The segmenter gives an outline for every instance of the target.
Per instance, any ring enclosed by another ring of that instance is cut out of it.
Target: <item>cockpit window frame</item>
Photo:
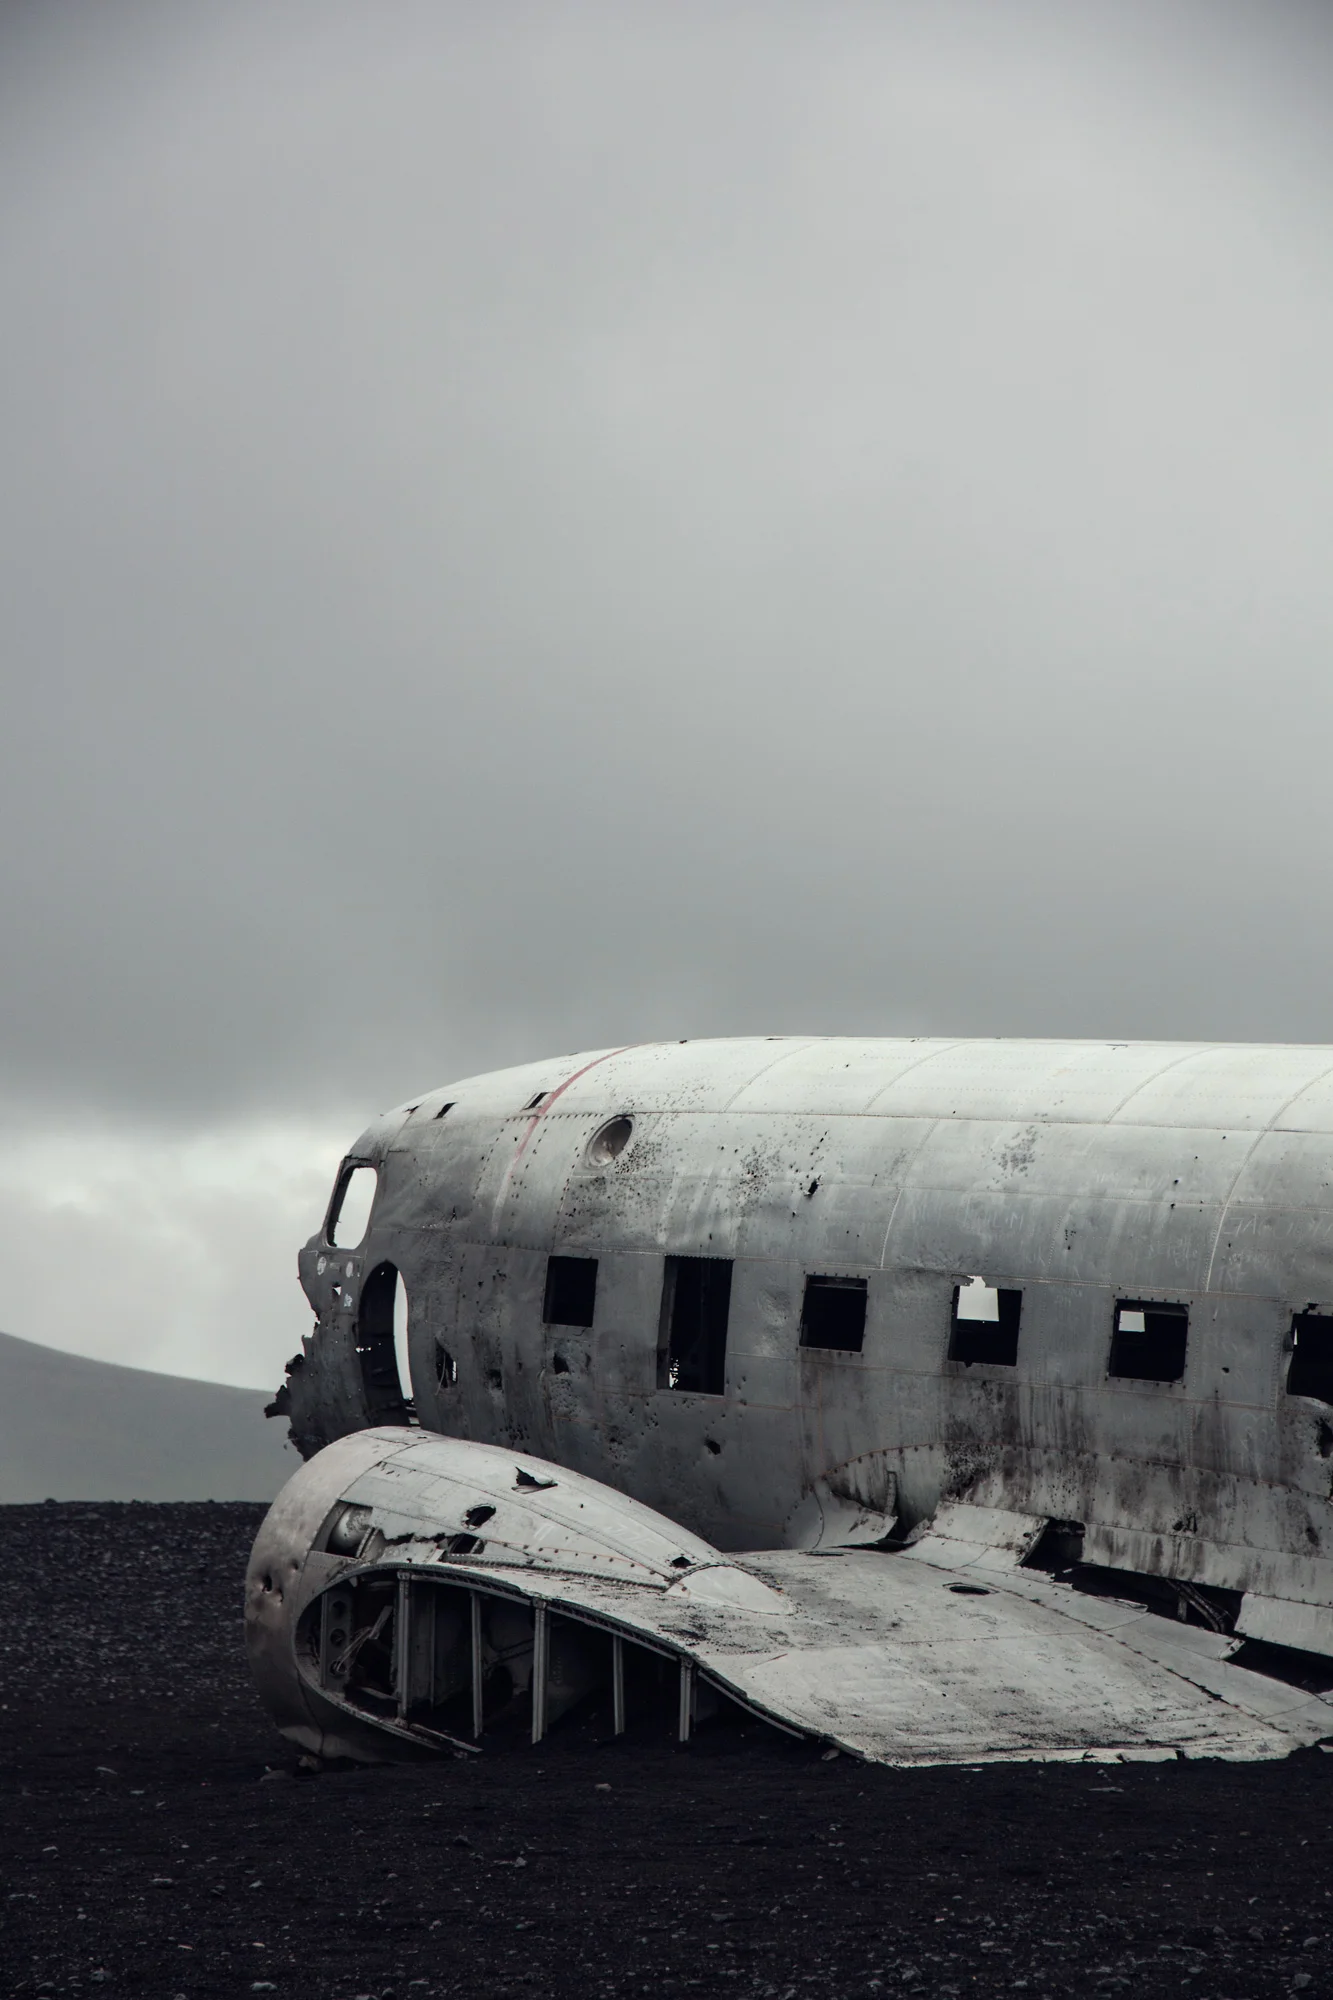
[[[322,1241],[326,1248],[336,1251],[356,1251],[364,1244],[369,1234],[379,1193],[379,1169],[376,1163],[365,1158],[348,1156],[340,1165],[323,1223]],[[368,1171],[374,1176],[375,1186],[367,1212],[366,1224],[356,1244],[339,1244],[336,1239],[336,1232],[346,1198],[355,1174],[362,1170]]]

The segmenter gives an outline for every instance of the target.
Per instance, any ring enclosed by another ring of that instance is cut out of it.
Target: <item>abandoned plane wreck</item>
[[[247,1642],[260,1689],[279,1728],[309,1753],[368,1758],[540,1739],[580,1704],[597,1703],[610,1729],[690,1732],[728,1705],[827,1746],[881,1762],[1278,1756],[1333,1734],[1333,1048],[773,1038],[626,1047],[512,1069],[434,1090],[376,1121],[350,1150],[299,1271],[317,1323],[274,1402],[306,1459],[262,1524],[247,1576]]]

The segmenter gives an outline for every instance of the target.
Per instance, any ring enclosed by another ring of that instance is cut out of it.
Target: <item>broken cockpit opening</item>
[[[646,1738],[668,1734],[685,1743],[699,1726],[726,1718],[768,1722],[711,1682],[694,1661],[516,1593],[405,1571],[370,1569],[336,1581],[307,1608],[297,1632],[297,1652],[302,1672],[314,1687],[367,1722],[431,1748],[497,1748],[542,1741],[552,1728],[581,1720],[600,1732]],[[332,1554],[370,1530],[360,1509],[347,1508],[323,1538]],[[459,1535],[444,1555],[480,1554],[485,1539]]]

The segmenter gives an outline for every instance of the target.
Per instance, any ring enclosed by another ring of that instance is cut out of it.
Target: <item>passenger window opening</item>
[[[1291,1329],[1292,1352],[1287,1374],[1286,1388],[1287,1394],[1305,1396],[1333,1405],[1333,1315],[1307,1311],[1293,1314]]]
[[[435,1363],[437,1383],[442,1390],[456,1386],[458,1379],[458,1364],[452,1353],[437,1339],[435,1343]]]
[[[542,1104],[547,1094],[544,1089],[537,1092],[524,1107],[525,1112],[535,1112]]]
[[[390,1261],[379,1263],[364,1281],[361,1293],[356,1343],[370,1424],[414,1424],[418,1421],[411,1397],[411,1379],[406,1357],[407,1297],[399,1271]]]
[[[658,1354],[658,1387],[717,1396],[725,1393],[727,1335],[733,1262],[718,1258],[670,1256],[665,1261]]]
[[[1015,1366],[1017,1362],[1022,1299],[1021,1289],[992,1286],[980,1274],[966,1278],[954,1288],[953,1296],[949,1358],[965,1365]]]
[[[598,1259],[554,1254],[548,1259],[543,1312],[544,1324],[590,1329],[594,1322]]]
[[[1117,1304],[1107,1373],[1112,1377],[1173,1383],[1184,1376],[1188,1331],[1188,1308],[1185,1304],[1120,1299]]]
[[[807,1349],[860,1353],[863,1347],[868,1293],[867,1279],[816,1275],[806,1277],[800,1331],[800,1347]]]
[[[354,1249],[361,1244],[366,1234],[377,1187],[377,1171],[368,1164],[345,1166],[341,1171],[330,1208],[325,1234],[326,1240],[333,1248]]]

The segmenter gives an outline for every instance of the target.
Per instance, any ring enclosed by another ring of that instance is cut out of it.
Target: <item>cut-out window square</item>
[[[1308,1396],[1333,1405],[1333,1316],[1308,1311],[1292,1315],[1293,1350],[1287,1374],[1286,1388],[1288,1394]]]
[[[1021,1289],[990,1286],[982,1276],[971,1276],[954,1288],[949,1358],[969,1366],[976,1363],[1005,1366],[1016,1366],[1022,1298]]]
[[[1188,1335],[1188,1306],[1181,1304],[1152,1301],[1121,1300],[1116,1303],[1114,1327],[1108,1369],[1110,1376],[1141,1380],[1171,1382],[1183,1379]]]
[[[799,1343],[803,1348],[850,1352],[862,1352],[867,1306],[867,1281],[863,1278],[848,1278],[810,1275],[806,1278]]]
[[[725,1363],[732,1271],[731,1260],[672,1256],[665,1260],[658,1356],[658,1387],[721,1396],[725,1391]]]
[[[574,1327],[591,1328],[594,1320],[598,1259],[569,1256],[552,1256],[548,1259],[543,1317],[546,1324]]]

